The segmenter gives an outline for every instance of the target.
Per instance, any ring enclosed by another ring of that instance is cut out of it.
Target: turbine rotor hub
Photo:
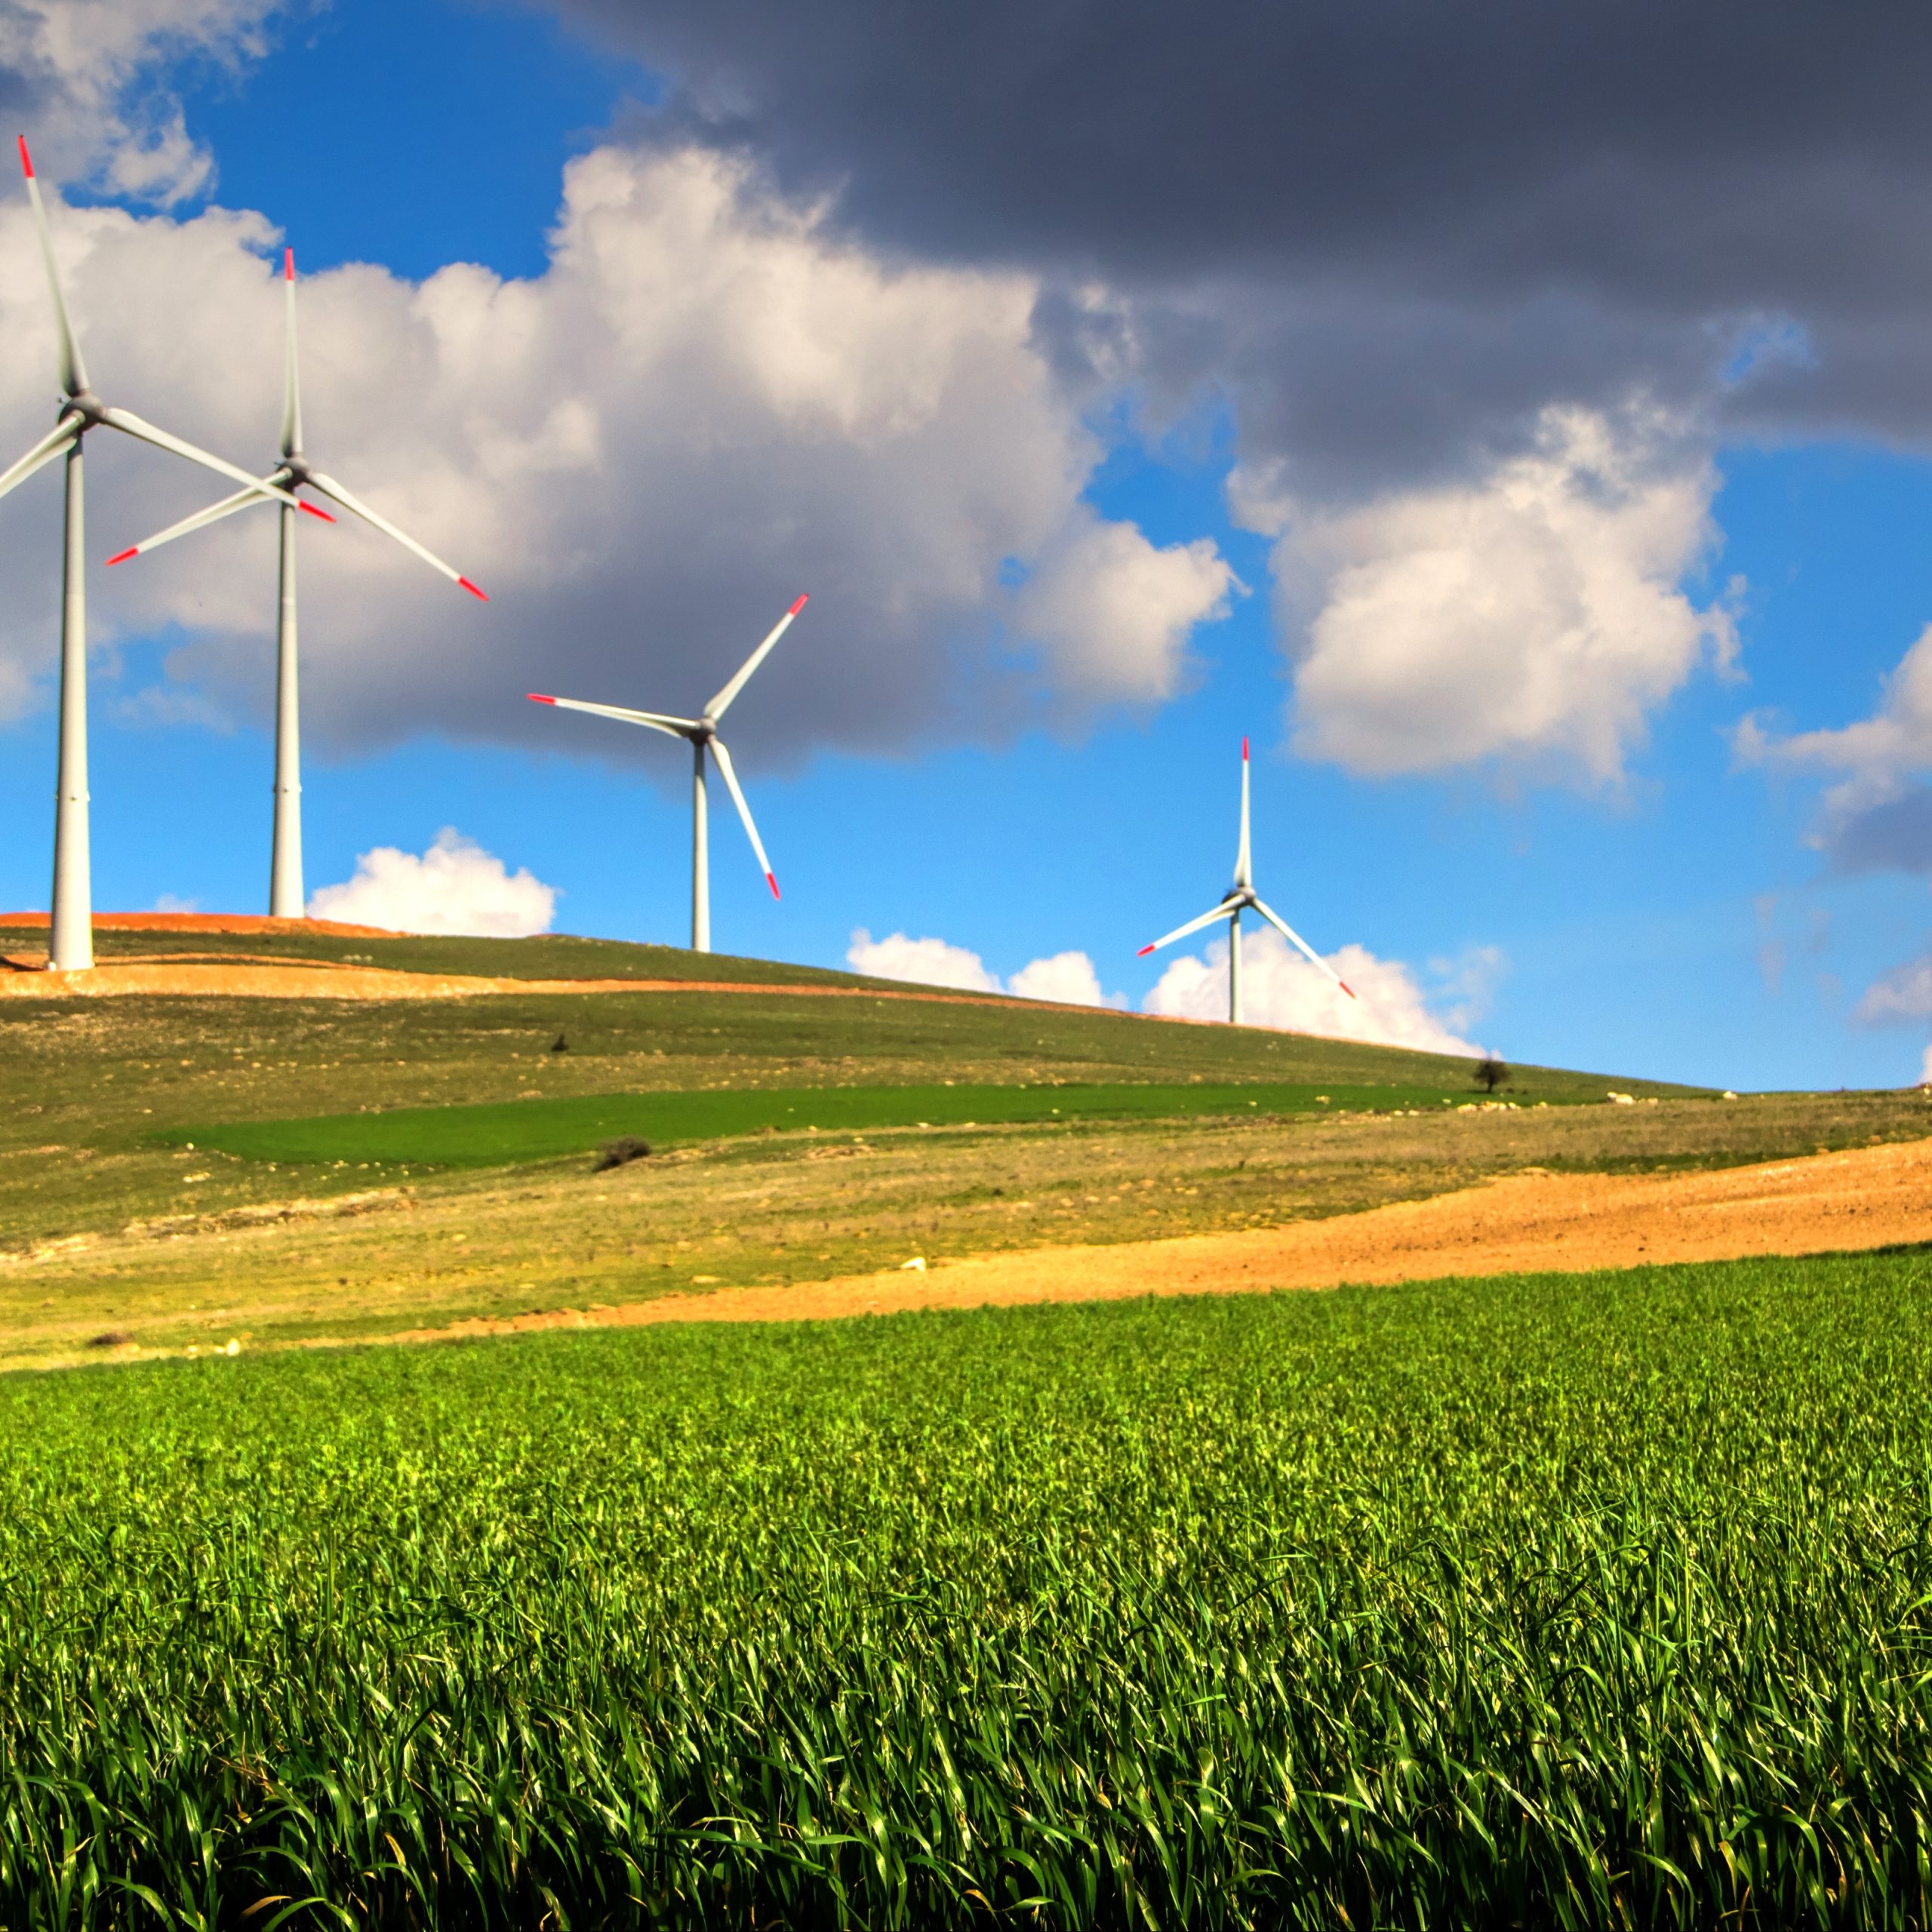
[[[62,419],[79,417],[84,429],[92,428],[103,420],[106,406],[91,389],[84,389],[62,400],[60,414]]]

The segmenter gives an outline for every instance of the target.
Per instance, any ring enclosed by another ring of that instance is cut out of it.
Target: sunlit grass
[[[0,1383],[0,1922],[306,1924],[1050,1925],[1906,1925],[1924,1921],[1932,1709],[1932,1265],[1909,1254],[1262,1298],[1009,1311],[777,1331],[663,1331],[344,1356],[231,1360]]]
[[[586,1095],[503,1104],[402,1109],[290,1119],[180,1125],[154,1136],[157,1143],[217,1149],[247,1158],[303,1164],[353,1162],[462,1168],[509,1165],[588,1152],[614,1136],[635,1136],[665,1146],[778,1131],[862,1131],[893,1128],[1281,1115],[1472,1105],[1466,1091],[1327,1084],[1319,1094],[1312,1084],[1054,1084],[838,1086]]]

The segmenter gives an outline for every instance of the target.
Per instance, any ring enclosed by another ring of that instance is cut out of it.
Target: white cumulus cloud
[[[1854,1018],[1860,1023],[1875,1026],[1919,1023],[1932,1018],[1932,958],[1921,958],[1909,961],[1882,976],[1868,988],[1854,1010]]]
[[[511,874],[503,861],[451,828],[445,828],[421,856],[383,846],[359,854],[355,874],[346,881],[318,889],[310,898],[308,913],[313,918],[417,934],[521,937],[548,931],[558,893],[523,868]]]
[[[1007,991],[1019,997],[1051,1002],[1094,1006],[1124,1006],[1124,995],[1107,995],[1103,990],[1094,961],[1084,951],[1072,950],[1035,959],[1011,976],[1007,983]]]
[[[1485,947],[1457,962],[1435,962],[1438,998],[1449,1003],[1436,1011],[1408,964],[1381,958],[1354,943],[1324,956],[1357,995],[1350,1000],[1269,928],[1243,933],[1243,1011],[1246,1024],[1445,1054],[1475,1056],[1484,1049],[1457,1031],[1479,1017],[1489,987],[1503,968],[1500,952]],[[1203,955],[1185,955],[1174,959],[1142,1003],[1149,1013],[1224,1021],[1228,1016],[1228,943],[1225,937],[1210,941]]]
[[[1155,702],[1174,695],[1183,681],[1189,641],[1197,626],[1223,617],[1239,581],[1210,539],[1157,548],[1134,524],[1106,521],[1084,510],[1077,512],[1047,547],[1014,600],[1015,620],[1022,633],[1043,646],[1055,684],[1072,694]]]
[[[1857,1023],[1872,1026],[1920,1026],[1932,1019],[1932,957],[1922,957],[1905,962],[1869,985],[1854,1011],[1854,1019]],[[1932,1087],[1932,1044],[1924,1048],[1917,1084]]]
[[[1844,772],[1847,777],[1826,794],[1829,818],[1835,824],[1897,795],[1908,777],[1932,768],[1932,625],[1928,625],[1911,645],[1885,684],[1874,714],[1847,726],[1779,737],[1757,717],[1746,719],[1736,736],[1735,747],[1741,760]]]
[[[212,158],[187,134],[179,99],[157,79],[160,69],[186,59],[232,69],[266,51],[267,27],[276,15],[294,11],[288,0],[10,0],[0,8],[0,66],[11,82],[9,104],[34,141],[37,165],[58,178],[82,178],[111,192],[165,205],[206,189],[214,174]]]
[[[1470,483],[1395,493],[1343,511],[1304,506],[1273,494],[1267,476],[1237,477],[1232,497],[1244,521],[1278,535],[1275,557],[1284,628],[1306,627],[1295,676],[1294,741],[1299,751],[1369,774],[1422,772],[1494,759],[1614,782],[1654,709],[1707,660],[1727,667],[1734,653],[1734,626],[1722,602],[1700,609],[1679,586],[1710,545],[1715,472],[1706,454],[1661,417],[1553,407],[1544,411],[1534,446]]]
[[[894,749],[935,732],[997,737],[1032,713],[1041,679],[1014,643],[1035,642],[1049,700],[1079,708],[1158,697],[1174,687],[1192,626],[1214,615],[1232,580],[1209,543],[1156,548],[1137,528],[1099,520],[1081,497],[1100,450],[1032,333],[1038,284],[1024,273],[888,262],[849,239],[823,206],[780,198],[738,160],[700,149],[645,153],[606,146],[571,163],[545,272],[519,281],[457,263],[417,284],[364,263],[331,269],[300,283],[306,441],[316,462],[491,593],[481,605],[352,518],[302,529],[304,726],[322,744],[362,746],[432,731],[616,758],[633,754],[628,735],[522,702],[529,688],[689,712],[716,688],[800,591],[813,601],[734,715],[733,750],[750,769],[822,745]],[[262,216],[213,209],[189,221],[56,203],[55,238],[94,383],[105,396],[234,460],[267,463],[280,418],[281,294],[272,227]],[[97,642],[179,627],[166,676],[244,715],[266,710],[272,662],[275,519],[250,512],[109,572],[93,602]],[[0,569],[14,589],[0,617],[0,702],[47,701],[57,628],[58,471],[51,469],[0,505]],[[54,359],[47,297],[24,201],[0,199],[0,462],[44,432]],[[100,549],[118,549],[219,494],[220,485],[183,463],[106,432],[90,440],[88,525]]]
[[[1124,995],[1104,994],[1092,960],[1084,952],[1070,951],[1034,959],[1004,981],[986,968],[980,954],[936,937],[910,938],[902,931],[876,940],[863,928],[854,932],[846,960],[856,971],[870,976],[973,992],[998,993],[1050,1002],[1097,1006],[1124,1006]]]
[[[998,992],[1003,989],[999,978],[986,968],[980,955],[936,937],[911,938],[903,933],[894,933],[875,940],[865,928],[855,931],[845,957],[855,971],[869,976],[973,992]]]

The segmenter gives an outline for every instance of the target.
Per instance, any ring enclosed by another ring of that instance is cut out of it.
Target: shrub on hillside
[[[603,1143],[593,1172],[601,1172],[648,1157],[652,1151],[648,1141],[635,1137],[620,1137]]]

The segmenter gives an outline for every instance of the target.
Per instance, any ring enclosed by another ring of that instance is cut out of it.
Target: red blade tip
[[[19,154],[26,179],[34,179],[34,171],[25,137],[22,134],[18,140]]]
[[[774,876],[771,872],[767,872],[764,875],[775,900],[781,897]]]
[[[1242,743],[1242,758],[1244,763],[1249,761],[1249,741],[1247,737],[1244,736]]]
[[[809,594],[801,594],[789,608],[788,615],[795,617],[804,606],[809,600]]]
[[[336,520],[331,515],[305,500],[298,500],[297,506],[301,509],[325,522],[333,524]]]
[[[1151,943],[1139,949],[1136,955],[1137,957],[1143,957],[1153,952],[1156,949],[1155,945]]]
[[[106,560],[107,567],[111,567],[138,555],[139,546],[135,546],[127,549]]]
[[[527,695],[529,701],[554,706],[557,701],[554,697],[529,692]]]
[[[294,256],[292,246],[285,248],[285,279],[291,283],[295,279]]]
[[[1338,981],[1342,990],[1352,999],[1358,998],[1352,989],[1346,983]]]
[[[457,580],[460,586],[481,601],[488,601],[488,595],[466,577],[459,577]]]

